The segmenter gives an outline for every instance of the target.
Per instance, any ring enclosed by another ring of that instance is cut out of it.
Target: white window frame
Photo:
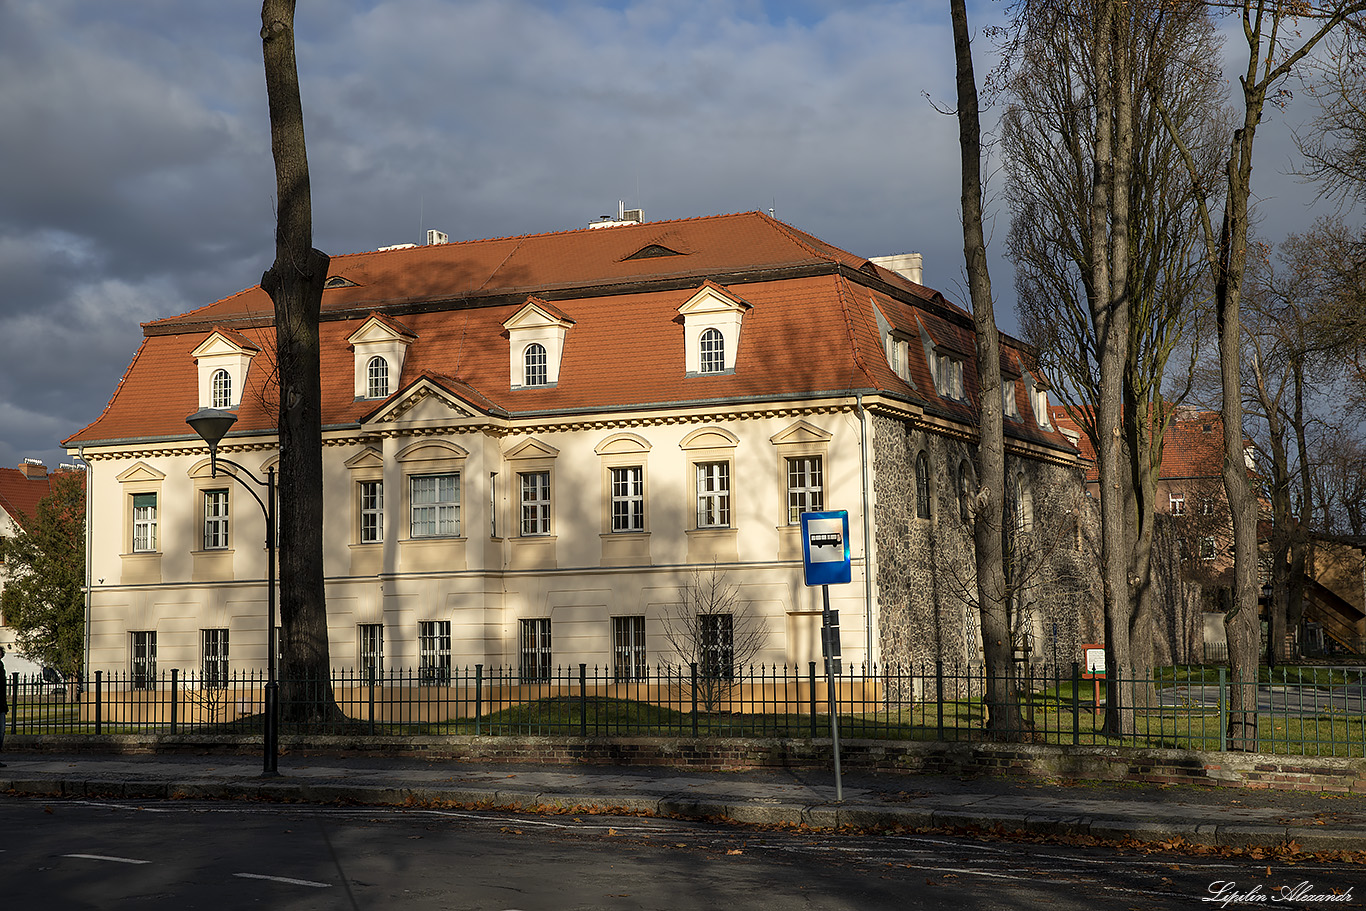
[[[1203,561],[1211,561],[1217,558],[1218,551],[1217,542],[1213,536],[1205,536],[1200,539],[1199,546],[1199,559]]]
[[[965,399],[963,378],[964,364],[963,359],[946,351],[936,351],[934,377],[938,393],[943,397],[950,398],[961,401]]]
[[[360,544],[375,544],[382,543],[384,539],[384,480],[363,480],[358,482],[358,487],[360,522]]]
[[[696,486],[696,528],[732,528],[732,498],[731,459],[716,460],[694,462]]]
[[[645,502],[644,467],[640,465],[609,467],[611,511],[611,533],[637,533],[645,531]]]
[[[132,552],[137,553],[158,553],[158,517],[159,493],[153,492],[130,493],[132,500]],[[143,504],[139,506],[139,500],[143,500]],[[150,499],[150,505],[146,502]]]
[[[714,327],[708,327],[699,334],[699,373],[704,374],[718,374],[725,372],[725,338],[722,332]]]
[[[1187,514],[1186,509],[1186,498],[1184,492],[1169,492],[1169,511],[1172,516],[1184,516]]]
[[[548,354],[544,345],[538,342],[532,342],[523,349],[523,367],[522,386],[527,388],[544,387],[548,385]]]
[[[390,393],[389,363],[387,359],[380,355],[374,355],[367,361],[366,370],[366,397],[373,399],[386,398]]]
[[[1017,401],[1017,379],[1001,379],[1001,394],[1003,414],[1008,417],[1017,419],[1021,417]]]
[[[519,502],[519,531],[521,537],[542,537],[551,535],[551,513],[553,504],[550,471],[544,469],[518,473]]]
[[[202,546],[203,550],[227,550],[230,545],[229,533],[230,527],[230,501],[228,488],[216,488],[202,491],[203,497],[203,515]]]
[[[459,472],[409,475],[410,523],[410,538],[459,537],[461,532],[461,497]]]
[[[211,408],[228,410],[233,406],[232,375],[227,369],[219,368],[211,374]]]
[[[822,511],[824,502],[823,494],[824,464],[823,456],[818,455],[802,455],[786,457],[785,461],[787,472],[786,486],[787,504],[787,525],[800,525],[802,513]]]

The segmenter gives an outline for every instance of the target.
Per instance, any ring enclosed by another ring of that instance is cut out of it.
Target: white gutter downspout
[[[91,518],[92,490],[92,464],[84,458],[84,446],[78,448],[78,456],[84,465],[85,489],[85,607],[84,640],[81,687],[87,686],[90,679],[90,655],[92,616],[92,536],[93,524]]]
[[[863,545],[865,557],[865,619],[866,641],[865,662],[868,673],[876,663],[874,617],[872,590],[872,557],[871,546],[869,472],[866,431],[866,413],[862,401],[863,394],[859,391],[856,395],[856,407],[859,418],[860,432]]]

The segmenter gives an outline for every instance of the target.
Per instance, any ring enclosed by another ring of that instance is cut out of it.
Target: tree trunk
[[[319,317],[329,258],[312,247],[311,196],[294,42],[294,0],[263,0],[261,31],[277,188],[276,258],[260,283],[274,301],[278,378],[280,611],[283,654],[281,708],[287,718],[296,723],[322,723],[341,719],[331,688],[322,546],[323,514]]]
[[[980,117],[965,0],[951,0],[956,64],[958,114],[962,171],[962,213],[965,260],[975,327],[979,409],[978,477],[980,486],[974,524],[977,590],[988,685],[988,734],[1002,739],[1015,740],[1022,738],[1022,722],[1013,672],[1013,655],[1003,549],[1005,471],[999,337],[996,326],[982,220],[981,153]]]

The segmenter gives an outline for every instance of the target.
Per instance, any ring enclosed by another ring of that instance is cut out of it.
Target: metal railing
[[[1008,738],[1050,743],[1225,749],[1235,689],[1246,703],[1246,719],[1256,721],[1258,752],[1327,756],[1366,756],[1366,668],[1276,668],[1254,683],[1232,682],[1225,667],[1178,667],[1105,679],[1089,679],[1078,666],[1020,666],[1011,678],[1018,714],[991,703],[990,693],[1002,691],[980,666],[950,667],[941,662],[910,667],[850,668],[835,684],[835,703],[844,737],[961,741]],[[815,662],[804,667],[762,666],[736,668],[726,677],[708,677],[694,665],[659,665],[636,677],[622,677],[609,668],[578,664],[525,674],[514,667],[486,666],[392,670],[379,675],[339,669],[330,675],[331,696],[338,709],[327,722],[300,722],[301,686],[281,676],[282,733],[422,734],[823,738],[828,735],[827,683]],[[8,681],[10,733],[136,733],[261,734],[266,676],[263,672],[245,672],[208,680],[172,669],[151,678],[98,671],[83,689],[12,675]],[[1112,693],[1121,698],[1106,720]]]

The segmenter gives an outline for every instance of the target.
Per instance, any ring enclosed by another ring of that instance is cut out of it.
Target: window
[[[701,636],[700,651],[701,660],[699,673],[706,678],[732,679],[734,673],[733,614],[703,614],[698,616]]]
[[[229,657],[229,629],[203,629],[201,633],[202,648],[201,683],[202,687],[216,689],[225,687],[228,683]]]
[[[379,543],[383,541],[384,522],[383,517],[384,501],[382,481],[364,481],[359,483],[360,505],[360,543]]]
[[[211,383],[211,407],[218,409],[228,409],[232,407],[232,379],[228,371],[224,369],[218,369],[212,374]]]
[[[424,686],[449,685],[451,676],[451,621],[421,621],[419,625],[419,649],[420,655],[419,684]]]
[[[1199,546],[1199,558],[1206,561],[1215,559],[1217,552],[1216,540],[1211,535],[1201,538]]]
[[[1199,509],[1201,516],[1209,516],[1213,514],[1214,510],[1214,497],[1206,496],[1201,498]]]
[[[714,328],[708,328],[702,334],[700,340],[700,373],[719,373],[724,371],[725,367],[724,339],[720,331]]]
[[[547,357],[545,347],[538,343],[532,343],[524,350],[523,379],[523,385],[529,387],[547,385]]]
[[[1016,475],[1012,488],[1012,495],[1007,503],[1008,517],[1008,525],[1018,533],[1026,533],[1032,531],[1033,525],[1033,507],[1032,492],[1023,475]]]
[[[491,472],[489,483],[489,527],[490,537],[497,538],[497,484],[498,472]]]
[[[368,360],[366,376],[366,394],[368,398],[383,398],[389,396],[389,368],[387,360],[379,355]]]
[[[644,508],[643,467],[639,466],[611,468],[611,494],[612,532],[644,532]]]
[[[446,536],[458,536],[460,532],[460,506],[459,473],[438,475],[410,477],[411,506],[411,534],[412,538]]]
[[[156,662],[156,631],[151,631],[131,631],[131,682],[134,689],[155,689],[157,673]]]
[[[551,676],[551,623],[549,618],[520,620],[520,667],[521,679],[525,681],[540,681],[549,680]]]
[[[731,523],[730,496],[730,462],[709,462],[696,464],[697,478],[697,528],[729,528]]]
[[[916,514],[919,519],[931,519],[930,482],[928,460],[925,452],[921,451],[917,454],[915,465],[916,499]]]
[[[820,511],[823,507],[823,485],[822,458],[817,456],[790,458],[786,459],[788,476],[787,483],[788,525],[798,525],[801,521],[800,517],[803,512]]]
[[[1017,419],[1021,417],[1017,404],[1016,395],[1016,380],[1012,379],[1003,379],[1001,385],[1003,415]]]
[[[133,552],[138,553],[148,553],[157,551],[157,494],[153,493],[133,494]]]
[[[958,472],[958,492],[960,519],[964,522],[970,521],[972,513],[972,500],[973,496],[971,468],[967,460],[960,461]]]
[[[625,616],[612,618],[613,634],[614,678],[618,680],[645,679],[647,675],[646,664],[645,616]]]
[[[521,536],[545,536],[550,534],[550,473],[547,471],[519,473],[521,515],[520,532]]]
[[[226,549],[229,545],[228,533],[229,529],[228,490],[204,490],[204,508],[203,549],[208,550]]]
[[[383,675],[383,624],[360,624],[358,628],[358,664],[363,682],[380,682]]]
[[[963,388],[963,361],[945,352],[936,352],[934,364],[934,377],[938,393],[942,396],[961,400],[965,398]]]
[[[1184,493],[1176,493],[1174,492],[1169,494],[1169,510],[1171,515],[1176,516],[1182,516],[1186,515],[1186,501]]]

